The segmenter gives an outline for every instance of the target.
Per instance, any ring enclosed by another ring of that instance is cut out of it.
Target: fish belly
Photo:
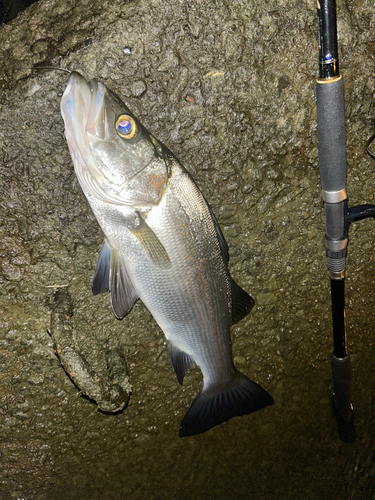
[[[169,187],[159,205],[151,210],[146,221],[163,245],[171,261],[171,266],[167,268],[159,267],[146,258],[132,259],[132,269],[129,269],[133,283],[140,297],[163,331],[167,339],[176,348],[189,355],[202,370],[205,385],[228,381],[234,374],[231,354],[229,333],[231,313],[231,296],[228,270],[223,260],[214,225],[206,203],[188,175],[182,172],[171,177]]]

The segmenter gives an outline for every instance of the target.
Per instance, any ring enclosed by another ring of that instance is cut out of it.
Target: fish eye
[[[137,127],[135,121],[131,116],[127,115],[121,115],[116,121],[116,130],[118,135],[122,138],[127,139],[131,139],[135,137],[137,133]]]

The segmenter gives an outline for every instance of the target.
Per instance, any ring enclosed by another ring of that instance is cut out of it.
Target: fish
[[[253,307],[254,301],[231,277],[228,269],[229,255],[228,246],[213,212],[190,175],[171,151],[151,134],[118,96],[97,79],[87,80],[79,73],[73,70],[61,100],[61,112],[65,126],[65,135],[74,166],[75,174],[104,235],[104,239],[93,276],[92,291],[94,295],[109,292],[112,309],[116,318],[123,319],[129,312],[138,298],[142,301],[164,333],[172,367],[181,386],[187,370],[198,367],[203,375],[203,387],[186,413],[180,425],[179,437],[197,435],[233,417],[252,413],[273,404],[273,399],[266,390],[237,370],[233,362],[230,333],[231,326],[245,317]]]

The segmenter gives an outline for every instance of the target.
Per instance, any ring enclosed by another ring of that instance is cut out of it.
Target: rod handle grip
[[[317,93],[317,117],[318,139],[319,167],[322,190],[326,192],[339,192],[345,189],[347,164],[346,159],[345,122],[344,88],[342,76],[340,76],[332,79],[321,79],[317,81],[316,91]]]

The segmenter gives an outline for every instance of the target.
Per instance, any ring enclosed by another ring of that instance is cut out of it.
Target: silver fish
[[[231,350],[230,326],[248,314],[254,304],[254,300],[231,279],[228,269],[228,247],[213,213],[189,174],[169,150],[152,135],[145,128],[117,95],[95,79],[88,82],[78,72],[72,72],[61,102],[61,111],[65,124],[65,134],[78,180],[104,234],[105,238],[95,270],[92,287],[93,294],[109,291],[113,313],[121,320],[130,310],[138,298],[142,300],[165,334],[172,366],[181,385],[187,369],[199,366],[204,378],[203,387],[182,420],[179,433],[180,437],[201,433],[233,417],[251,413],[272,404],[274,400],[261,386],[247,378],[234,367]]]

